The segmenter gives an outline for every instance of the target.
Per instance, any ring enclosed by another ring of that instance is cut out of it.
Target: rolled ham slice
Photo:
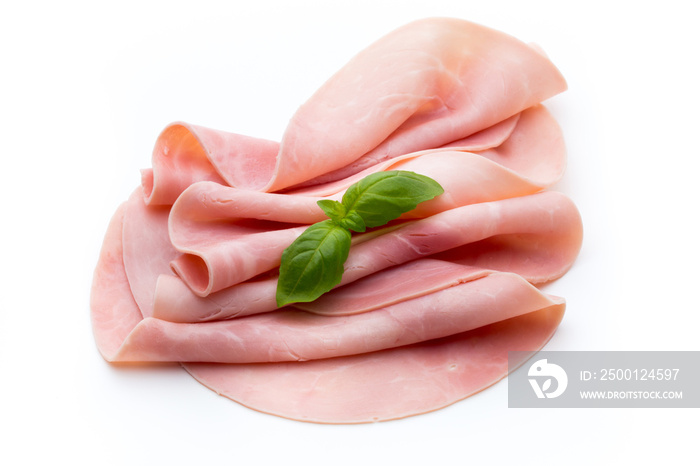
[[[240,170],[251,173],[261,170],[266,173],[273,169],[279,146],[278,142],[271,141],[228,132],[182,122],[176,122],[167,126],[158,137],[152,154],[152,168],[141,170],[142,185],[146,203],[150,205],[171,205],[186,188],[197,181],[212,181],[224,184],[231,181],[230,174]]]

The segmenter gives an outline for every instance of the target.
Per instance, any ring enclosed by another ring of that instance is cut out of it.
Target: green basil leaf
[[[281,307],[294,302],[308,302],[314,300],[340,283],[343,272],[343,266],[348,256],[351,242],[351,233],[346,229],[340,226],[332,220],[325,220],[311,226],[306,230],[283,252],[276,295],[277,305]]]
[[[350,187],[343,196],[342,202],[349,215],[356,213],[364,220],[365,225],[369,228],[383,225],[404,213],[414,209],[419,203],[429,200],[443,193],[443,188],[435,181],[429,177],[408,171],[390,171],[371,174]]]
[[[360,214],[355,211],[349,211],[345,217],[340,220],[339,225],[344,228],[354,231],[359,232],[366,232],[366,226],[364,220]]]
[[[317,201],[317,203],[327,216],[339,224],[342,219],[346,216],[347,212],[344,205],[338,201],[325,199]]]
[[[389,171],[369,175],[350,187],[343,196],[342,202],[326,199],[316,202],[329,218],[311,226],[285,250],[282,255],[276,296],[278,307],[297,302],[308,302],[314,300],[340,283],[351,243],[351,231],[362,232],[369,228],[383,225],[416,207],[420,203],[431,199],[443,193],[442,187],[431,178],[408,171]]]

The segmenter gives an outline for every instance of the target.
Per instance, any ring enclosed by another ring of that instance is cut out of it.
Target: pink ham
[[[187,363],[183,365],[196,379],[216,392],[257,410],[297,420],[333,423],[355,423],[388,420],[423,413],[444,407],[488,387],[505,376],[508,372],[507,351],[537,351],[548,341],[561,320],[564,305],[556,304],[540,311],[528,313],[446,338],[388,350],[352,356],[302,362],[251,364],[217,364]],[[109,360],[130,337],[130,332],[144,321],[131,295],[121,260],[121,232],[123,212],[122,207],[115,215],[107,232],[95,277],[91,299],[93,328],[100,352]]]
[[[114,214],[107,229],[99,259],[94,272],[90,298],[91,320],[94,336],[100,353],[109,361],[111,354],[115,354],[134,328],[144,318],[135,300],[131,290],[124,266],[123,253],[123,221],[126,208],[126,204],[122,204]]]
[[[483,389],[503,378],[508,372],[507,351],[537,351],[547,342],[560,322],[563,312],[563,304],[555,304],[536,312],[532,312],[442,339],[367,354],[301,362],[253,364],[219,364],[185,363],[183,367],[199,381],[216,392],[257,410],[293,419],[331,423],[357,423],[394,419],[427,412],[444,407]],[[106,359],[111,360],[124,344],[134,344],[131,335],[136,327],[154,319],[142,320],[138,307],[132,298],[121,258],[121,233],[124,210],[123,206],[116,212],[108,229],[94,278],[91,301],[93,329],[99,349]]]
[[[449,262],[426,259],[421,259],[388,270],[384,273],[371,275],[349,286],[340,287],[310,303],[298,303],[294,307],[318,314],[331,315],[343,315],[368,311],[414,297],[437,291],[446,287],[483,277],[488,271]],[[276,278],[249,281],[205,298],[198,297],[176,276],[160,275],[156,289],[153,317],[175,322],[205,322],[268,312],[277,308],[275,300]],[[403,287],[397,287],[395,283],[403,283]]]
[[[339,287],[311,302],[294,304],[295,308],[321,315],[334,316],[351,315],[376,310],[411,299],[435,293],[450,287],[456,286],[486,277],[493,272],[486,269],[467,266],[446,261],[427,258],[414,260],[365,277],[349,285]]]
[[[257,170],[272,170],[279,150],[279,143],[272,141],[250,137],[181,122],[174,122],[164,129],[159,136],[154,147],[152,161],[154,167],[142,170],[142,183],[146,203],[150,205],[172,205],[184,190],[198,181],[211,181],[221,184],[240,187],[248,191],[250,187],[245,183],[236,184],[229,174],[242,170],[245,174]],[[479,151],[498,146],[511,134],[519,119],[518,114],[459,141],[459,150]],[[237,167],[236,163],[244,164]]]
[[[364,313],[333,317],[310,314],[302,311],[288,310],[229,320],[195,324],[172,323],[153,318],[147,318],[138,323],[116,353],[107,358],[112,361],[184,361],[234,363],[247,363],[314,360],[367,353],[444,337],[478,328],[494,322],[564,304],[562,299],[544,295],[516,274],[494,273],[483,278],[444,289],[437,293],[433,293]]]
[[[177,324],[150,317],[135,319],[140,312],[131,294],[123,263],[117,259],[123,249],[119,229],[123,227],[123,211],[119,210],[110,226],[96,271],[96,277],[92,295],[93,323],[102,355],[109,361],[185,361],[231,363],[248,363],[313,360],[367,353],[439,338],[471,330],[503,320],[552,307],[563,307],[563,300],[545,295],[517,275],[509,273],[491,273],[478,271],[469,280],[442,288],[441,292],[403,299],[393,296],[387,305],[375,310],[343,316],[326,316],[293,310],[275,312],[231,320],[196,324]],[[121,309],[129,325],[136,323],[119,344],[106,330],[111,326],[126,328],[114,314],[114,308]],[[450,280],[456,273],[444,274]],[[106,342],[99,338],[106,334]]]
[[[348,186],[371,172],[396,169],[409,170],[432,177],[444,187],[445,194],[421,205],[403,218],[421,218],[460,206],[509,198],[534,193],[560,179],[565,163],[565,152],[560,129],[549,113],[540,105],[523,112],[508,138],[498,146],[481,153],[464,152],[452,148],[408,154],[379,164],[349,179],[300,191],[295,196],[258,192],[228,187],[215,183],[195,183],[181,195],[173,207],[170,219],[170,237],[175,247],[184,254],[172,263],[178,274],[197,295],[204,296],[244,281],[278,266],[281,253],[304,229],[297,227],[264,223],[262,229],[246,219],[311,224],[326,218],[316,203],[322,194],[338,200]]]
[[[277,190],[323,175],[341,179],[388,158],[415,151],[439,147],[494,125],[567,89],[564,79],[548,58],[533,48],[506,34],[466,21],[444,18],[432,18],[413,22],[392,32],[361,52],[319,89],[294,115],[283,137],[275,172],[270,180],[255,180],[266,190]]]
[[[566,162],[566,150],[561,129],[556,121],[543,105],[535,105],[518,114],[516,119],[509,119],[507,135],[501,129],[492,133],[490,129],[444,146],[440,148],[408,153],[374,165],[354,175],[335,181],[287,191],[287,193],[300,194],[307,196],[327,196],[339,193],[362,178],[374,172],[396,169],[414,170],[432,177],[440,175],[428,171],[433,164],[420,160],[426,155],[436,152],[446,152],[453,151],[463,153],[465,158],[477,155],[489,159],[499,166],[499,169],[509,171],[540,189],[550,186],[559,180],[563,174]],[[480,172],[491,170],[483,168],[466,166],[459,169],[463,178],[455,177],[453,174],[440,178],[441,183],[457,184],[450,191],[469,192],[477,184],[483,189],[493,189],[494,180],[478,178]],[[497,184],[515,183],[514,180],[503,180]],[[474,179],[466,178],[474,176],[478,177]],[[468,183],[473,187],[463,186]],[[481,134],[488,133],[489,137]]]
[[[354,245],[345,264],[345,272],[341,284],[346,284],[398,264],[436,254],[442,259],[483,268],[518,273],[535,284],[555,280],[566,272],[578,253],[582,239],[582,228],[580,216],[574,204],[565,196],[556,192],[543,192],[532,195],[470,205],[453,209],[419,220],[388,228],[384,234],[376,235]],[[237,284],[205,298],[194,296],[191,290],[175,277],[161,277],[156,290],[154,315],[166,320],[181,322],[198,322],[270,311],[276,309],[275,299],[276,277],[272,277]]]
[[[147,208],[143,202],[143,194],[141,189],[136,189],[124,205],[124,224],[122,232],[124,248],[123,257],[127,276],[133,296],[144,315],[151,315],[153,311],[153,290],[156,285],[158,276],[165,271],[164,264],[169,264],[180,255],[171,245],[166,227],[169,213],[169,208],[160,206]],[[146,256],[143,251],[149,251]]]
[[[443,408],[487,388],[505,377],[509,372],[508,351],[537,352],[552,337],[563,316],[563,306],[554,306],[538,312],[534,312],[442,339],[373,353],[330,359],[299,362],[255,364],[222,364],[184,363],[183,367],[197,380],[215,392],[258,411],[296,420],[321,423],[365,423],[391,420],[421,414]]]
[[[439,409],[483,389],[508,375],[507,351],[537,351],[548,341],[564,315],[564,299],[545,294],[533,285],[557,279],[571,267],[582,242],[582,225],[577,209],[565,195],[544,191],[563,175],[566,153],[560,128],[540,102],[567,88],[559,72],[542,52],[500,32],[461,20],[435,18],[414,22],[387,35],[357,55],[297,110],[280,143],[183,123],[170,124],[156,140],[152,168],[142,171],[142,185],[116,212],[108,228],[94,276],[91,298],[91,318],[98,349],[106,360],[116,362],[178,361],[203,385],[253,409],[301,421],[351,423],[394,419]],[[316,301],[278,309],[274,300],[281,251],[310,224],[326,218],[316,203],[321,198],[340,199],[346,187],[370,173],[396,169],[416,171],[436,179],[446,192],[387,226],[354,237],[341,284]]]
[[[265,191],[276,191],[317,178],[319,183],[347,177],[387,158],[441,146],[464,138],[496,125],[566,89],[566,82],[551,61],[537,50],[506,34],[464,20],[433,18],[411,23],[385,36],[360,53],[321,87],[293,116],[278,148],[276,143],[176,122],[164,130],[153,152],[154,169],[144,171],[143,181],[148,200],[152,203],[168,203],[194,179],[222,181],[232,186]],[[187,170],[176,172],[170,168],[181,166]]]

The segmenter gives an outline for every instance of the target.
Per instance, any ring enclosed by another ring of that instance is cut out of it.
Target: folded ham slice
[[[563,316],[565,308],[561,305],[526,314],[445,338],[373,353],[330,359],[299,362],[255,364],[225,364],[183,363],[183,367],[197,380],[217,393],[258,411],[296,420],[321,423],[362,423],[392,420],[433,411],[450,405],[487,388],[505,377],[509,370],[509,351],[520,351],[533,354],[544,346],[554,333]],[[511,369],[520,365],[511,360]]]
[[[556,192],[544,192],[535,194],[485,203],[471,204],[374,232],[364,241],[353,246],[347,259],[341,286],[395,265],[436,254],[443,260],[490,269],[517,273],[533,283],[542,283],[556,279],[567,271],[577,254],[582,240],[582,229],[580,216],[574,204],[565,196]],[[179,278],[161,276],[156,287],[154,316],[177,322],[199,322],[247,315],[275,310],[276,276],[264,277],[231,286],[206,297],[200,297]],[[151,228],[165,230],[164,224],[153,223]],[[135,203],[132,209],[137,212],[144,208]],[[160,249],[168,249],[171,245],[164,243]]]
[[[173,246],[184,254],[172,262],[177,273],[197,295],[204,296],[244,281],[279,265],[280,254],[304,229],[292,225],[251,222],[250,219],[289,223],[311,224],[327,218],[316,203],[323,196],[339,200],[347,187],[369,173],[398,169],[413,171],[433,178],[443,186],[445,194],[422,204],[403,218],[422,218],[456,207],[532,194],[558,181],[563,172],[566,154],[560,128],[544,107],[538,105],[523,112],[507,137],[499,145],[480,152],[465,152],[465,146],[407,154],[375,165],[369,169],[347,179],[294,192],[295,195],[255,192],[208,182],[195,183],[185,190],[175,203],[170,216],[170,236]]]
[[[330,423],[356,423],[389,420],[427,412],[444,407],[488,387],[505,376],[508,371],[508,351],[538,351],[551,337],[563,316],[564,306],[561,300],[543,295],[509,274],[503,274],[533,301],[544,303],[543,308],[447,337],[376,352],[300,362],[231,364],[183,363],[184,368],[203,384],[218,393],[259,411],[299,420]],[[95,275],[91,299],[93,328],[98,346],[104,357],[115,361],[127,345],[131,351],[152,351],[160,340],[161,351],[170,351],[169,343],[156,332],[145,330],[149,338],[134,336],[136,328],[143,329],[157,319],[144,319],[131,295],[121,256],[124,206],[115,213],[107,232]],[[502,306],[495,304],[496,311],[503,317]],[[516,301],[520,295],[515,293],[509,297]],[[487,288],[482,295],[489,296]]]
[[[120,231],[123,226],[123,213],[120,209],[110,227],[97,269],[92,305],[96,334],[100,335],[114,324],[113,308],[130,308],[125,314],[129,323],[136,323],[118,346],[113,338],[100,347],[105,358],[111,361],[184,361],[234,363],[251,363],[313,360],[367,353],[449,336],[521,315],[564,304],[562,299],[545,295],[517,274],[464,269],[454,265],[442,272],[432,292],[428,289],[417,296],[406,295],[399,290],[393,290],[393,296],[378,300],[379,309],[371,309],[364,305],[350,304],[350,311],[337,316],[321,315],[295,310],[285,310],[237,319],[195,324],[177,324],[153,318],[132,319],[140,313],[131,293],[123,263],[115,259],[123,249]],[[111,277],[107,281],[100,276]]]
[[[495,30],[462,20],[435,18],[413,22],[385,36],[354,57],[297,110],[279,143],[180,122],[167,126],[156,140],[152,167],[142,171],[142,184],[117,211],[109,224],[95,272],[91,296],[91,317],[97,348],[109,362],[180,362],[193,377],[214,391],[259,411],[299,420],[328,423],[355,423],[394,419],[439,409],[489,386],[508,374],[508,351],[538,351],[554,333],[564,314],[565,300],[542,292],[536,285],[557,279],[572,266],[582,242],[582,222],[574,203],[561,193],[545,191],[563,175],[566,152],[560,127],[541,102],[567,88],[560,72],[540,50]],[[310,225],[325,218],[316,201],[340,198],[350,185],[373,172],[406,169],[432,177],[446,192],[387,225],[354,236],[341,284],[314,302],[277,308],[275,295],[281,252]]]
[[[294,115],[283,137],[275,172],[271,178],[257,181],[266,190],[277,190],[323,175],[332,178],[341,178],[388,158],[410,152],[438,147],[494,125],[564,90],[566,86],[564,79],[549,59],[533,48],[508,35],[473,23],[447,18],[432,18],[411,23],[387,35],[360,53],[318,90]]]
[[[347,177],[381,161],[399,155],[442,146],[489,128],[566,89],[566,82],[551,61],[538,50],[506,34],[471,22],[448,18],[432,18],[413,22],[385,36],[361,52],[326,82],[293,116],[278,148],[275,143],[178,122],[165,129],[156,144],[153,156],[153,169],[143,173],[146,198],[152,203],[171,203],[180,191],[195,179],[223,181],[232,186],[271,192],[313,180],[324,182]],[[175,165],[186,169],[173,172]]]

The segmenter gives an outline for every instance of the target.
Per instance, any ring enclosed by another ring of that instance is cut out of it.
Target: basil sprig
[[[404,213],[414,209],[420,203],[434,198],[445,191],[434,179],[412,172],[398,170],[371,174],[348,188],[340,202],[332,200],[321,200],[317,203],[329,218],[310,226],[282,254],[276,297],[278,307],[297,302],[308,302],[314,300],[340,283],[343,272],[343,266],[348,256],[351,242],[351,231],[363,232],[367,229],[384,225]]]

